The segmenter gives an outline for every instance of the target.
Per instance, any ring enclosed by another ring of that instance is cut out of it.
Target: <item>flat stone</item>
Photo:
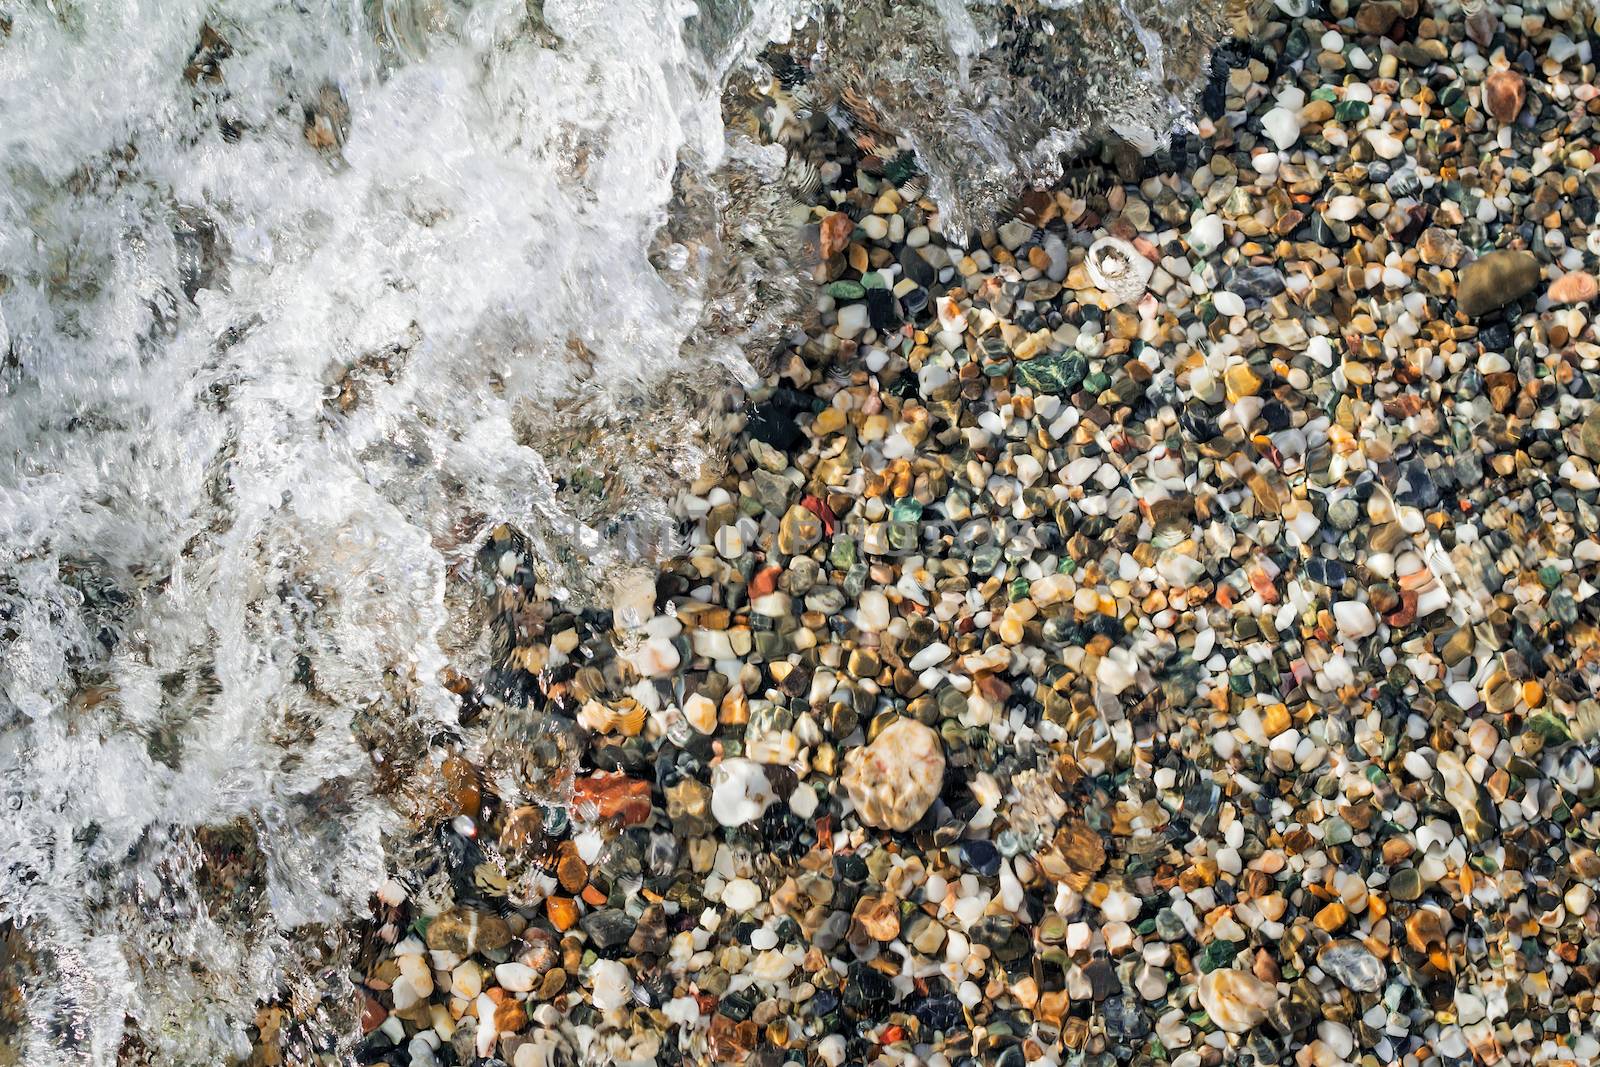
[[[1524,251],[1502,250],[1486,254],[1461,270],[1456,296],[1459,309],[1469,317],[1476,318],[1512,302],[1534,289],[1540,281],[1540,264],[1534,256]]]

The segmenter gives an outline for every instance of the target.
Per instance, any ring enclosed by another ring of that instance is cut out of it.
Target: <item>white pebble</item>
[[[1042,464],[1030,454],[1023,454],[1016,457],[1015,462],[1018,479],[1024,487],[1029,487],[1036,483],[1044,473]]]
[[[614,960],[600,959],[591,966],[590,977],[593,989],[591,1003],[601,1011],[617,1010],[632,1001],[633,984],[629,970],[623,963]]]
[[[744,758],[728,758],[721,761],[712,772],[712,814],[722,826],[741,826],[758,819],[775,798],[762,766]]]
[[[1339,631],[1347,637],[1359,639],[1374,633],[1376,629],[1376,621],[1370,609],[1363,603],[1356,601],[1341,601],[1333,605],[1333,612]]]
[[[863,331],[867,326],[869,321],[867,305],[863,303],[847,305],[839,309],[835,331],[839,335],[848,338],[854,337]]]
[[[1381,158],[1388,159],[1394,159],[1403,153],[1404,146],[1401,140],[1388,132],[1380,129],[1371,129],[1366,132],[1365,136],[1369,143]]]
[[[1327,214],[1330,218],[1340,221],[1351,221],[1360,215],[1365,209],[1365,204],[1359,197],[1351,195],[1335,197],[1330,203]]]
[[[497,983],[503,988],[512,992],[530,992],[534,987],[538,972],[525,964],[513,962],[496,965],[494,973]]]
[[[1225,238],[1223,220],[1217,214],[1208,214],[1195,221],[1188,234],[1188,244],[1193,251],[1201,255],[1207,255],[1219,248]]]
[[[1212,294],[1212,300],[1213,306],[1220,315],[1231,317],[1246,314],[1246,305],[1242,297],[1232,292],[1224,290],[1220,290]]]
[[[738,878],[729,882],[724,888],[721,898],[723,904],[733,911],[741,914],[749,911],[756,907],[762,899],[762,892],[759,886],[750,879]]]
[[[910,670],[918,672],[942,662],[950,656],[951,650],[946,644],[935,642],[924,647],[913,656],[908,665]]]
[[[857,610],[857,627],[866,632],[880,632],[888,627],[890,620],[890,609],[887,597],[880,589],[870,589],[863,592],[858,601]]]
[[[1303,122],[1298,112],[1281,106],[1272,108],[1262,118],[1262,127],[1266,134],[1280,150],[1288,150],[1299,140]]]

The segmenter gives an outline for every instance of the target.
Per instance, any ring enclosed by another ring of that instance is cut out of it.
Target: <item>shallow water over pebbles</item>
[[[724,84],[769,42],[789,39],[810,9],[796,0],[694,5],[587,1],[327,5],[240,1],[27,5],[0,26],[0,566],[0,921],[28,950],[27,1020],[3,1037],[29,1062],[214,1062],[249,1051],[241,1032],[257,1000],[285,987],[312,998],[336,984],[337,926],[383,880],[406,824],[389,799],[394,771],[458,716],[446,669],[483,657],[468,563],[496,523],[512,522],[539,545],[547,584],[581,599],[591,581],[667,543],[666,491],[716,454],[719,404],[782,328],[792,276],[780,241],[782,149],[756,147],[724,130]],[[822,19],[836,82],[818,97],[887,148],[920,151],[940,201],[977,221],[1091,127],[1169,124],[1204,46],[1186,40],[1159,62],[1153,42],[1178,26],[1151,5],[1028,6],[1027,31],[1081,17],[1123,43],[1125,58],[1031,71],[1022,108],[1007,113],[1008,81],[981,57],[1031,49],[994,6],[939,3],[898,29],[865,6]],[[873,79],[877,53],[888,85],[915,68],[930,72],[904,99]],[[350,1024],[333,1006],[309,1044],[325,1047]],[[941,126],[921,117],[961,97],[973,107]],[[964,138],[982,150],[958,159],[949,146]]]

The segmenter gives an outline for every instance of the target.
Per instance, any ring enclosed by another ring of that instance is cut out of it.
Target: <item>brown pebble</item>
[[[559,931],[565,931],[571,928],[576,922],[578,915],[578,910],[575,901],[570,898],[558,897],[548,897],[545,903],[547,915],[554,927]]]
[[[1443,912],[1436,907],[1426,906],[1417,909],[1406,919],[1405,928],[1408,943],[1414,951],[1425,953],[1431,950],[1433,946],[1445,944],[1446,932]]]
[[[891,941],[899,935],[901,926],[896,899],[887,894],[863,897],[856,905],[853,915],[854,920],[859,923],[868,936],[878,941]]]
[[[511,993],[499,988],[493,988],[486,991],[488,997],[494,1002],[493,1023],[497,1031],[502,1034],[520,1032],[527,1024],[526,1009],[521,1001],[515,999]]]
[[[561,967],[550,969],[541,981],[537,994],[540,999],[548,1000],[561,993],[566,983],[566,973]]]
[[[576,847],[571,841],[562,842],[556,867],[557,879],[563,890],[571,894],[578,894],[588,882],[588,867],[577,853]]]
[[[1344,904],[1338,901],[1334,901],[1325,906],[1317,912],[1314,921],[1317,926],[1325,932],[1332,933],[1341,928],[1348,919],[1348,912]]]
[[[1365,2],[1356,11],[1356,27],[1361,33],[1379,35],[1386,34],[1399,15],[1399,9],[1397,4]]]
[[[1524,106],[1526,93],[1525,81],[1520,74],[1509,70],[1496,70],[1489,75],[1484,84],[1484,107],[1502,125],[1507,125],[1515,121]]]
[[[820,229],[820,250],[822,258],[828,259],[844,249],[856,225],[847,213],[841,211],[832,213],[821,222]]]

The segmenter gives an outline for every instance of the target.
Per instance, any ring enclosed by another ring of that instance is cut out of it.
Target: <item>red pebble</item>
[[[593,807],[601,819],[618,819],[625,825],[633,825],[647,821],[651,811],[651,788],[649,782],[633,779],[621,774],[603,774],[576,780],[574,786],[573,807]]]

